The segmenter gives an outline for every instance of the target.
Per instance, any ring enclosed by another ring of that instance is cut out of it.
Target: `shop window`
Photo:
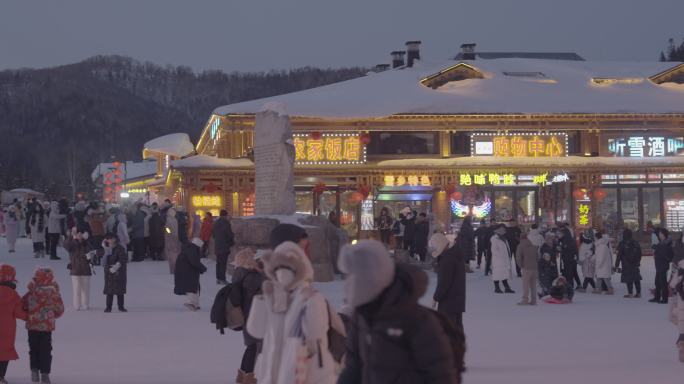
[[[680,187],[678,188],[663,188],[665,204],[665,222],[668,229],[672,231],[680,231],[684,230],[684,189]]]
[[[296,191],[295,194],[296,212],[303,214],[313,214],[313,193],[310,191]]]
[[[494,191],[495,201],[495,215],[494,220],[497,222],[501,222],[508,221],[513,218],[513,191]]]
[[[536,222],[536,216],[535,191],[519,190],[517,193],[517,220],[518,224],[522,225],[526,225],[531,224]]]
[[[455,133],[451,135],[451,154],[455,155],[470,156],[470,135],[467,133]]]
[[[660,188],[644,188],[642,192],[643,202],[643,211],[644,217],[643,221],[645,226],[648,221],[650,221],[656,226],[660,226],[662,222],[661,215],[661,211]]]
[[[424,132],[373,132],[371,135],[371,141],[367,147],[367,151],[368,155],[429,155],[439,153],[439,146],[438,133]]]
[[[597,210],[599,222],[598,227],[602,229],[612,236],[614,236],[619,227],[618,206],[617,193],[617,189],[613,188],[605,188],[606,196],[601,201],[597,202]]]
[[[639,214],[638,195],[637,188],[622,188],[620,200],[622,217],[624,227],[634,231],[639,230],[639,221],[638,212]]]

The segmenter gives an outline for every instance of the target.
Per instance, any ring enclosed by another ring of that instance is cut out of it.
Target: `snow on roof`
[[[613,167],[636,166],[644,167],[671,166],[684,166],[684,156],[638,158],[622,157],[590,157],[572,156],[552,158],[514,157],[509,158],[480,156],[468,156],[464,157],[437,159],[433,158],[389,160],[377,162],[379,167],[393,168],[398,167],[404,168],[427,167],[498,167],[502,168],[527,167],[547,168],[552,167]]]
[[[156,175],[157,169],[157,161],[144,161],[140,162],[126,161],[121,168],[122,172],[124,172],[123,177],[126,180],[137,179],[143,177]],[[95,168],[91,174],[91,179],[94,181],[106,173],[115,169],[113,163],[102,163],[95,167]]]
[[[173,169],[174,168],[235,168],[250,167],[254,166],[254,163],[248,159],[243,158],[237,159],[228,159],[215,157],[201,154],[170,162]]]
[[[144,149],[150,151],[157,152],[177,157],[181,157],[186,156],[194,152],[194,146],[191,141],[189,135],[185,133],[175,133],[166,135],[150,140],[144,144]]]
[[[45,194],[31,189],[25,188],[17,188],[9,191],[9,192],[14,193],[24,194],[35,195],[43,196]]]
[[[608,113],[684,113],[684,87],[654,84],[648,78],[676,66],[679,63],[599,62],[523,59],[522,58],[466,61],[418,62],[411,68],[403,67],[313,89],[219,107],[213,112],[220,115],[237,114],[255,114],[265,103],[276,102],[283,103],[291,116],[334,118],[368,118],[402,114],[483,114]],[[468,79],[449,83],[435,90],[423,86],[419,80],[459,63],[467,63],[484,74],[484,79]],[[597,85],[592,78],[618,78],[643,79],[643,81],[626,84]],[[540,72],[549,81],[539,81],[507,75],[502,72]]]

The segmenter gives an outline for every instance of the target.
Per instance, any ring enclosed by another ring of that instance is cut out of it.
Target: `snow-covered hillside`
[[[516,307],[519,295],[495,295],[489,280],[479,272],[468,276],[468,311],[464,318],[468,341],[466,384],[511,383],[539,384],[616,383],[624,384],[681,382],[684,375],[684,365],[677,361],[675,346],[676,330],[666,319],[667,306],[648,303],[646,299],[623,299],[624,287],[614,275],[618,295],[610,297],[579,293],[573,305],[539,305],[535,307]],[[134,263],[129,266],[127,305],[129,313],[104,313],[103,279],[101,271],[93,278],[91,295],[92,309],[87,312],[76,312],[71,307],[71,286],[65,261],[38,261],[32,258],[30,242],[20,239],[17,253],[8,256],[5,240],[0,238],[0,263],[9,263],[18,268],[19,290],[22,295],[36,265],[49,265],[55,270],[67,308],[65,316],[58,321],[54,339],[53,382],[74,384],[85,383],[232,383],[240,361],[243,347],[241,334],[233,332],[221,336],[209,322],[209,309],[217,288],[213,279],[214,263],[205,261],[210,269],[202,278],[201,312],[191,313],[183,308],[181,298],[172,294],[172,280],[165,262]],[[7,379],[11,383],[29,383],[27,335],[21,323],[16,345],[22,359],[10,363]],[[336,306],[342,301],[341,281],[317,285]],[[652,259],[644,258],[645,292],[652,284]],[[516,278],[512,287],[520,291],[520,281]]]

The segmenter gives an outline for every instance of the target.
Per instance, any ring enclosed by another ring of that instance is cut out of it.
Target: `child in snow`
[[[585,292],[589,285],[594,289],[596,289],[594,278],[596,262],[595,253],[594,234],[592,229],[587,229],[581,236],[581,243],[579,249],[579,260],[584,278],[582,286],[577,288],[577,292]]]
[[[671,313],[670,320],[678,327],[679,335],[677,342],[677,344],[679,351],[679,360],[684,363],[684,260],[679,260],[676,266],[676,270],[673,274],[669,284],[669,286],[674,295],[671,305]]]
[[[59,285],[55,282],[52,270],[48,268],[38,268],[32,280],[28,285],[28,291],[22,299],[23,307],[28,314],[26,325],[28,331],[30,363],[32,382],[50,383],[49,375],[51,370],[52,354],[52,333],[55,329],[56,319],[63,315],[64,309],[63,302],[59,292]]]
[[[18,360],[18,355],[14,347],[16,332],[16,319],[26,320],[27,315],[22,306],[20,297],[16,292],[16,271],[12,266],[5,264],[0,264],[0,384],[6,384],[5,377],[7,371],[9,360]]]
[[[556,304],[566,304],[571,303],[574,295],[574,290],[568,283],[565,277],[561,276],[554,280],[553,284],[550,291],[550,296],[544,299],[545,303]]]

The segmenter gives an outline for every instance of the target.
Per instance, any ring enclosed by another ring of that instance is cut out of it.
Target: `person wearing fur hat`
[[[582,286],[577,288],[577,292],[585,292],[589,285],[591,285],[592,289],[596,289],[594,278],[596,266],[596,259],[595,255],[596,247],[594,243],[594,234],[592,229],[586,229],[581,236],[581,243],[578,252],[579,263],[581,267],[583,275],[583,282]]]
[[[234,244],[234,233],[233,233],[227,210],[220,210],[220,216],[214,223],[212,227],[212,236],[215,242],[216,266],[216,278],[217,284],[222,285],[227,284],[226,275],[227,264],[231,249]]]
[[[236,254],[234,264],[236,268],[232,276],[232,286],[230,298],[233,305],[238,306],[242,309],[243,314],[247,315],[248,321],[251,308],[254,297],[261,294],[262,285],[265,278],[259,267],[259,263],[255,258],[255,253],[249,248],[245,248]],[[244,329],[242,329],[244,342],[246,348],[242,358],[241,365],[238,371],[236,382],[243,384],[252,384],[256,383],[256,379],[254,371],[256,357],[260,341]]]
[[[112,311],[113,299],[116,295],[119,312],[127,312],[124,306],[124,295],[126,294],[127,276],[127,268],[128,256],[125,247],[118,243],[118,239],[116,235],[110,233],[105,236],[104,245],[106,257],[103,263],[105,282],[103,292],[106,296],[106,307],[105,312],[108,313]]]
[[[6,383],[5,378],[9,361],[18,359],[19,357],[15,349],[16,329],[16,319],[25,320],[27,319],[27,314],[23,307],[21,298],[16,291],[16,272],[14,268],[7,264],[0,264],[0,383]]]
[[[89,308],[90,278],[92,274],[92,260],[94,255],[88,241],[89,237],[88,232],[81,232],[80,233],[76,227],[72,228],[70,236],[65,240],[64,245],[69,254],[69,263],[68,267],[72,279],[73,295],[73,306],[77,311],[90,309]]]
[[[247,330],[250,335],[263,341],[262,351],[258,358],[256,376],[258,383],[284,383],[333,384],[337,381],[336,364],[329,350],[327,333],[331,324],[339,324],[336,329],[344,330],[341,322],[322,295],[311,286],[314,275],[312,264],[300,246],[290,241],[281,244],[271,252],[263,255],[264,271],[269,280],[263,282],[262,293],[254,298],[247,320]]]
[[[15,245],[20,233],[20,224],[24,219],[24,215],[23,210],[19,202],[18,202],[8,207],[4,222],[5,226],[5,234],[10,254],[15,252]]]
[[[684,363],[684,259],[680,259],[674,267],[674,272],[669,282],[669,287],[673,293],[672,302],[670,308],[670,321],[677,327],[679,334],[677,341],[677,345],[679,353],[679,358],[680,362]]]
[[[181,244],[179,236],[179,230],[178,221],[176,215],[176,210],[170,206],[166,211],[164,242],[164,251],[165,259],[168,261],[170,274],[174,274],[174,270],[177,257],[181,250]]]
[[[512,274],[512,264],[511,266],[512,251],[507,238],[507,229],[505,225],[499,224],[494,231],[494,235],[490,239],[492,259],[492,280],[494,281],[495,289],[495,293],[504,293],[500,287],[500,282],[503,283],[506,293],[516,293],[510,287],[508,281]]]
[[[196,311],[200,309],[199,303],[200,285],[200,275],[204,273],[208,269],[201,263],[201,250],[203,243],[201,239],[197,238],[193,238],[191,242],[182,245],[180,254],[178,256],[174,271],[174,293],[177,295],[185,295],[187,302],[184,304],[189,310]]]
[[[52,270],[48,268],[38,268],[32,280],[28,285],[28,291],[22,299],[23,306],[27,313],[26,327],[28,332],[30,363],[32,382],[50,383],[50,377],[52,358],[52,334],[55,330],[56,321],[64,312],[64,307],[59,288],[54,278]]]
[[[373,240],[362,240],[354,245],[347,245],[341,249],[338,267],[345,275],[344,287],[346,304],[352,312],[347,343],[348,349],[345,359],[345,367],[340,375],[339,384],[406,383],[460,383],[454,355],[447,335],[436,314],[417,303],[426,291],[429,280],[425,272],[409,264],[395,264],[382,244]],[[463,259],[455,261],[464,268]]]
[[[464,253],[468,248],[469,239],[462,239],[460,232],[453,246],[449,246],[449,242],[446,237],[441,231],[432,236],[431,241],[433,245],[432,250],[432,257],[438,260],[437,271],[437,285],[433,297],[433,308],[436,307],[437,311],[442,313],[451,320],[458,329],[463,333],[463,313],[465,312],[466,296],[466,263]]]

